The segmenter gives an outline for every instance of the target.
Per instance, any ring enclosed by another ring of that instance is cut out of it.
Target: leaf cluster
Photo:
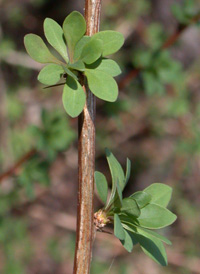
[[[175,3],[171,6],[171,10],[174,16],[178,21],[180,23],[183,25],[188,25],[191,21],[191,20],[196,14],[196,5],[195,0],[185,0],[181,3]]]
[[[0,221],[0,243],[4,258],[4,264],[1,268],[1,273],[9,273],[24,274],[26,269],[25,265],[31,258],[32,253],[31,252],[31,246],[29,236],[28,238],[26,223],[24,220],[18,220],[8,214],[4,216],[1,216]]]
[[[123,191],[129,179],[131,170],[131,164],[129,159],[127,159],[126,175],[124,172],[120,164],[111,152],[106,148],[106,155],[112,178],[112,187],[110,195],[108,199],[108,184],[104,175],[101,172],[95,171],[95,180],[97,191],[101,200],[105,205],[102,211],[106,216],[107,219],[114,224],[114,234],[121,242],[124,247],[128,252],[132,251],[134,244],[135,246],[138,242],[145,254],[161,265],[166,266],[167,264],[167,257],[163,242],[167,244],[171,244],[171,242],[163,236],[151,230],[163,228],[172,224],[176,219],[176,215],[174,214],[166,208],[171,198],[172,190],[169,186],[159,183],[155,183],[141,191],[136,192],[129,196],[130,197],[123,198]]]
[[[35,182],[46,186],[49,185],[50,180],[49,175],[49,168],[59,152],[65,150],[71,143],[74,139],[75,135],[69,125],[68,121],[61,111],[57,110],[51,111],[52,112],[43,109],[41,113],[41,126],[37,126],[33,125],[29,127],[29,131],[34,138],[34,146],[37,150],[37,154],[33,157],[25,164],[24,163],[22,171],[17,178],[18,184],[24,188],[28,197],[33,198],[34,196],[34,184]]]
[[[44,22],[44,31],[46,38],[49,43],[57,52],[61,58],[55,57],[49,50],[42,38],[34,34],[27,34],[24,39],[25,48],[30,56],[36,61],[41,63],[48,64],[40,72],[38,76],[38,80],[45,85],[55,85],[61,79],[65,80],[62,99],[65,110],[72,117],[77,117],[82,111],[86,101],[86,96],[81,84],[83,75],[86,77],[88,86],[93,94],[99,98],[113,103],[117,98],[118,94],[118,87],[116,82],[113,78],[121,73],[120,68],[116,62],[105,57],[114,53],[120,49],[124,42],[123,34],[115,31],[102,31],[97,33],[90,37],[86,35],[86,23],[84,18],[79,12],[75,11],[66,17],[62,27],[52,19],[46,18]]]
[[[158,94],[164,94],[165,90],[165,84],[174,84],[181,73],[181,67],[180,63],[172,59],[170,55],[169,51],[165,50],[164,51],[150,50],[152,49],[144,51],[138,51],[134,59],[134,65],[138,67],[142,67],[141,75],[146,93],[149,95]]]
[[[36,126],[34,125],[30,126],[29,130],[32,136],[34,136],[34,144],[38,150],[39,151],[47,156],[49,160],[50,161],[54,160],[58,152],[66,149],[72,141],[74,139],[75,135],[69,125],[68,120],[64,117],[62,112],[58,110],[50,111],[43,109],[41,113],[41,126]]]
[[[31,199],[35,198],[34,186],[34,182],[36,182],[42,185],[47,186],[49,185],[50,180],[49,176],[49,172],[50,162],[45,159],[41,159],[43,158],[39,156],[41,155],[36,155],[26,163],[23,167],[22,173],[17,177],[17,182],[18,180],[19,185],[23,187],[25,191],[27,196]]]

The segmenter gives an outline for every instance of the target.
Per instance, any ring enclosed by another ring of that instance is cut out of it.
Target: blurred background
[[[170,266],[164,268],[151,261],[137,246],[130,255],[111,234],[97,233],[92,264],[92,274],[104,273],[121,274],[200,273],[200,99],[200,1],[180,0],[107,0],[102,2],[101,30],[111,29],[122,32],[125,37],[125,43],[122,49],[113,57],[121,66],[123,73],[117,78],[120,88],[119,99],[114,104],[97,100],[96,134],[96,169],[104,173],[110,179],[104,152],[104,147],[109,147],[125,169],[126,157],[130,158],[132,162],[131,179],[125,191],[126,196],[155,182],[161,182],[172,186],[174,190],[170,209],[178,216],[178,220],[169,228],[162,232],[173,242],[173,246],[166,247]],[[77,186],[77,119],[70,119],[64,111],[61,100],[62,87],[46,89],[37,81],[37,75],[42,66],[29,58],[24,49],[23,40],[24,35],[31,32],[43,36],[43,22],[46,17],[52,18],[61,24],[66,16],[73,10],[83,11],[84,1],[78,0],[69,1],[37,0],[0,0],[0,7],[0,274],[72,274],[75,237]],[[96,195],[95,200],[95,211],[102,206]]]

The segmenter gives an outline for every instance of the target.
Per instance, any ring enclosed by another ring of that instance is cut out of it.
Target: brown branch
[[[179,24],[176,30],[164,43],[161,48],[161,49],[165,49],[170,47],[171,46],[175,43],[182,33],[182,32],[186,30],[188,26],[192,24],[194,24],[198,22],[199,19],[200,21],[200,13],[197,13],[191,20],[189,25],[181,25],[183,24]]]
[[[138,75],[141,70],[141,68],[136,68],[132,70],[123,77],[118,83],[119,89],[121,89],[119,90],[124,89],[125,86],[128,85],[131,81],[132,80],[138,76]]]
[[[74,274],[86,274],[90,273],[90,268],[92,252],[92,246],[94,235],[93,215],[94,213],[93,207],[94,185],[94,176],[95,154],[95,122],[96,102],[94,96],[87,87],[85,79],[83,79],[83,87],[86,93],[86,104],[82,113],[79,118],[79,144],[78,153],[79,159],[78,163],[79,167],[78,180],[78,197],[77,220],[76,241],[76,245],[74,261]],[[90,36],[99,31],[101,0],[85,0],[85,17],[87,25],[87,29],[86,34]]]
[[[160,49],[159,51],[166,49],[172,46],[178,39],[182,33],[182,32],[186,30],[188,26],[192,24],[197,23],[200,18],[200,13],[197,13],[191,20],[189,25],[185,25],[179,24],[173,34],[169,37],[167,39],[163,44]],[[143,68],[134,68],[134,69],[127,73],[118,83],[119,89],[123,89],[127,85],[135,78],[136,78],[142,69]]]
[[[1,184],[3,180],[10,176],[17,174],[19,169],[23,163],[24,163],[36,154],[36,149],[33,149],[29,151],[24,155],[10,168],[5,172],[0,175],[0,182]]]

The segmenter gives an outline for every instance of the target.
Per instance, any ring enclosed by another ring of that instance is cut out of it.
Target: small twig
[[[36,149],[32,149],[29,151],[24,155],[10,168],[5,172],[0,175],[0,182],[1,184],[3,180],[10,176],[14,175],[18,173],[18,169],[20,168],[23,163],[24,163],[36,154]]]
[[[180,36],[184,30],[186,30],[190,25],[198,22],[199,19],[200,21],[200,12],[196,14],[191,20],[189,25],[185,25],[179,24],[176,30],[165,42],[162,46],[161,49],[165,49],[168,48],[174,44]]]
[[[125,86],[129,84],[127,83],[130,83],[130,81],[137,77],[139,73],[141,70],[141,68],[136,68],[132,70],[121,79],[118,84],[120,91],[122,88],[123,90]]]
[[[164,42],[159,51],[166,49],[172,46],[178,39],[184,30],[186,30],[188,26],[197,22],[200,18],[200,13],[196,14],[191,20],[189,25],[185,25],[179,24],[177,28],[171,36]],[[138,67],[139,68],[135,68],[128,73],[119,81],[118,85],[120,89],[122,89],[130,83],[130,81],[137,77],[140,72],[143,69]]]
[[[66,84],[64,83],[66,82],[57,84],[44,87],[43,89],[46,89],[59,86]]]
[[[97,230],[97,232],[99,232],[113,235],[113,233],[109,231],[103,230],[104,229],[100,230]]]

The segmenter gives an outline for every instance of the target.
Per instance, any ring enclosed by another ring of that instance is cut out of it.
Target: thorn
[[[52,85],[42,88],[45,89],[58,86],[64,85],[66,83],[59,83],[61,84]]]

